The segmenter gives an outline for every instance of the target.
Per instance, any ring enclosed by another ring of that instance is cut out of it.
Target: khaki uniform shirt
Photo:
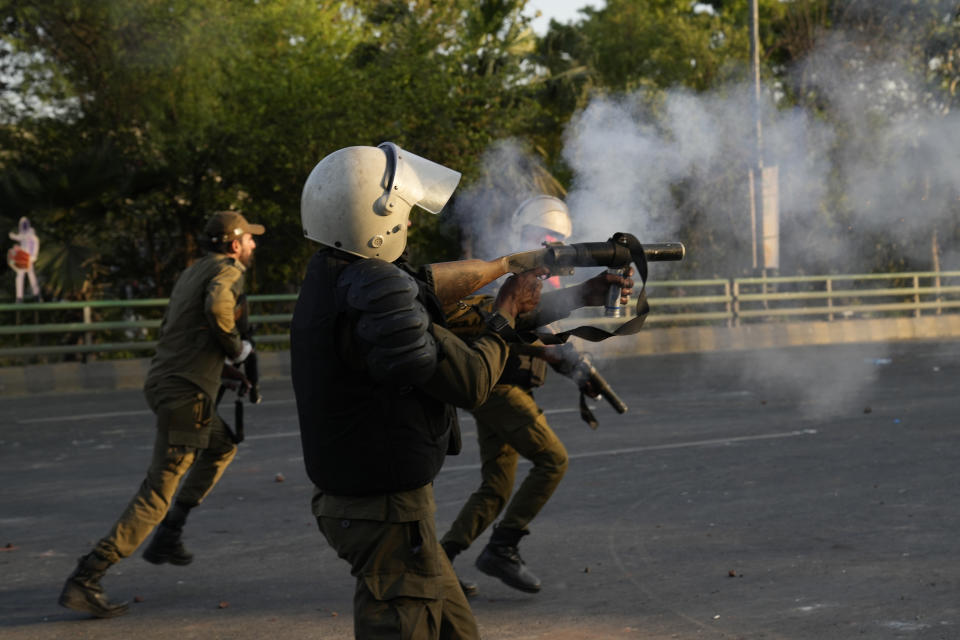
[[[211,252],[186,269],[175,284],[160,330],[156,354],[152,361],[145,385],[145,390],[149,404],[155,410],[160,404],[202,391],[209,399],[215,399],[221,382],[221,374],[225,358],[236,358],[242,350],[242,343],[235,319],[237,299],[243,292],[245,267],[234,258]]]

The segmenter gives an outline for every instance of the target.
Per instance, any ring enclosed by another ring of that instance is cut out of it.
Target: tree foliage
[[[236,207],[269,227],[254,275],[254,287],[294,291],[312,247],[301,238],[298,200],[305,176],[321,157],[343,146],[391,141],[466,172],[488,143],[519,130],[535,106],[522,82],[521,59],[534,41],[518,2],[312,2],[301,0],[268,3],[219,0],[156,2],[139,0],[56,0],[42,3],[1,3],[6,41],[32,57],[23,89],[68,98],[72,107],[67,115],[22,114],[3,125],[3,200],[13,203],[6,220],[28,212],[50,251],[89,256],[83,261],[47,260],[49,269],[82,267],[84,285],[63,287],[70,295],[95,295],[133,283],[139,294],[162,295],[196,252],[196,234],[211,211]],[[427,217],[410,239],[414,252],[456,256],[456,234]],[[48,279],[77,284],[77,276],[50,273]]]
[[[558,181],[558,193],[575,177],[563,154],[566,127],[594,98],[643,91],[649,100],[641,116],[655,126],[667,92],[680,88],[692,95],[713,95],[749,77],[748,0],[610,0],[567,25],[554,22],[541,37],[531,32],[524,0],[343,0],[325,3],[314,0],[0,0],[0,203],[0,223],[12,229],[20,215],[29,215],[42,237],[44,280],[53,294],[72,297],[165,295],[179,272],[197,254],[196,234],[211,211],[235,207],[268,226],[251,282],[253,290],[294,291],[313,245],[303,240],[299,222],[299,195],[305,178],[317,160],[340,147],[390,141],[465,173],[462,189],[489,179],[481,160],[503,140],[518,139]],[[960,80],[957,2],[948,0],[790,0],[761,0],[763,75],[779,109],[803,108],[835,126],[841,142],[856,132],[842,116],[837,97],[819,83],[813,54],[840,31],[849,34],[851,60],[898,45],[902,59],[923,81],[916,89],[927,109],[945,118],[954,114]],[[689,179],[671,185],[693,252],[725,251],[720,219],[708,215],[716,200],[696,198]],[[416,212],[410,243],[414,259],[455,259],[464,245],[460,230],[449,218]],[[853,223],[857,195],[838,164],[822,207],[823,223],[838,231]],[[903,188],[942,202],[956,184],[934,174],[909,176]],[[858,138],[860,153],[882,153],[884,138]],[[731,173],[713,176],[731,192],[739,187]],[[940,226],[940,242],[955,241],[955,227]],[[690,260],[687,268],[703,273],[710,266]],[[955,219],[955,204],[937,219]],[[926,149],[918,136],[915,154]]]

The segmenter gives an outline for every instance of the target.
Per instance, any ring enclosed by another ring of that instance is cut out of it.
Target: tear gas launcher
[[[443,304],[451,306],[459,302],[459,311],[448,314],[448,326],[456,333],[467,336],[478,327],[477,323],[464,320],[467,309],[472,308],[482,317],[484,313],[479,304],[470,305],[466,299],[471,293],[507,273],[519,273],[545,266],[552,275],[570,275],[578,267],[607,267],[607,271],[624,275],[632,262],[636,267],[636,274],[645,286],[649,262],[682,260],[685,254],[685,246],[680,242],[659,243],[643,245],[631,234],[617,232],[608,241],[570,244],[550,243],[540,249],[503,256],[491,261],[471,260],[432,264],[436,293]],[[649,310],[643,285],[638,295],[636,316],[610,331],[594,326],[582,326],[558,333],[548,332],[523,333],[515,331],[509,339],[511,350],[546,360],[559,372],[574,380],[581,392],[580,403],[581,417],[593,428],[597,428],[597,421],[585,403],[585,394],[603,396],[619,414],[626,413],[627,407],[593,365],[589,356],[565,341],[571,336],[594,342],[621,335],[629,335],[639,331]],[[606,297],[605,316],[616,317],[623,315],[620,304],[621,288],[617,285],[611,285]],[[556,345],[552,353],[546,345]]]
[[[488,261],[474,259],[432,264],[436,292],[442,304],[452,304],[507,273],[519,273],[541,267],[547,267],[552,275],[571,275],[576,267],[594,267],[601,266],[619,270],[626,269],[632,263],[636,264],[639,277],[645,283],[647,275],[647,262],[682,260],[685,254],[685,246],[679,242],[656,243],[643,245],[632,234],[618,233],[605,242],[592,242],[569,244],[551,243],[540,249],[507,255]]]
[[[234,402],[234,416],[235,426],[233,430],[227,424],[227,429],[235,443],[239,444],[245,439],[243,396],[247,397],[250,403],[259,404],[262,400],[259,383],[260,381],[258,361],[253,334],[254,329],[249,320],[249,305],[246,294],[240,294],[235,311],[235,319],[237,328],[242,340],[249,342],[252,348],[250,352],[242,363],[230,364],[225,364],[222,373],[222,383],[215,402],[218,406],[224,394],[228,388],[236,391],[237,395]],[[242,364],[242,370],[238,367]]]

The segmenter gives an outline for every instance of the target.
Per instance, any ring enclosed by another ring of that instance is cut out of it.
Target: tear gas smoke
[[[960,208],[960,116],[936,112],[924,92],[922,81],[905,66],[906,54],[895,48],[876,53],[840,34],[832,34],[799,68],[807,92],[816,92],[829,107],[830,123],[801,108],[777,109],[768,96],[763,108],[764,164],[779,167],[782,263],[783,273],[872,271],[876,267],[876,242],[885,240],[895,246],[907,264],[929,269],[931,232],[938,227],[951,234]],[[702,275],[737,276],[749,268],[750,229],[747,172],[754,155],[752,88],[743,84],[700,95],[677,89],[657,98],[643,93],[596,99],[574,118],[566,132],[564,157],[575,175],[568,199],[576,229],[582,231],[588,218],[592,227],[629,231],[642,239],[675,238],[682,229],[694,259],[685,264]],[[831,187],[845,194],[840,210],[827,211]],[[942,268],[957,268],[955,253],[947,253]]]
[[[564,157],[575,173],[568,199],[576,230],[584,227],[576,222],[589,219],[591,227],[631,232],[643,241],[680,239],[699,252],[687,266],[706,276],[738,276],[749,261],[750,237],[747,171],[754,155],[753,119],[743,115],[752,113],[752,90],[744,84],[697,96],[685,90],[672,90],[658,99],[644,93],[596,99],[572,121],[565,135]],[[831,134],[799,109],[776,112],[770,104],[765,106],[769,147],[767,162],[781,166],[781,208],[803,216],[814,212],[825,190],[828,167],[809,146],[830,143]]]
[[[889,346],[885,344],[866,344],[862,345],[844,345],[823,354],[823,348],[774,350],[750,353],[741,362],[742,369],[738,372],[746,388],[761,396],[783,397],[791,399],[805,419],[821,420],[838,415],[857,415],[863,408],[868,389],[875,381],[882,367],[889,361]],[[717,371],[717,375],[730,375],[731,371]],[[829,364],[829,372],[823,369],[825,359]]]
[[[777,106],[778,87],[767,89],[762,108],[764,164],[779,167],[781,273],[857,273],[883,267],[878,251],[912,269],[930,269],[934,230],[945,248],[940,257],[940,269],[960,269],[960,253],[954,246],[960,202],[960,118],[936,103],[916,69],[908,66],[907,46],[868,46],[855,35],[836,32],[822,36],[816,49],[785,78],[803,95],[815,97],[826,118],[807,109]],[[753,87],[740,84],[697,95],[686,90],[598,97],[574,117],[565,132],[563,157],[574,175],[566,198],[573,220],[572,242],[597,240],[617,231],[631,232],[643,241],[681,240],[689,246],[688,260],[672,268],[696,277],[735,277],[751,271],[748,171],[754,157]],[[472,225],[473,245],[488,258],[506,252],[504,220],[512,206],[538,191],[529,170],[539,164],[514,141],[495,145],[484,160],[483,178],[457,202],[460,221],[491,221]],[[874,370],[859,360],[834,376],[804,369],[796,363],[760,358],[749,366],[745,384],[764,380],[795,389],[811,412],[819,415],[871,382]],[[606,343],[590,347],[601,358],[614,346]],[[665,265],[657,267],[659,277],[670,276]],[[484,212],[492,201],[498,210],[492,215]],[[885,348],[875,344],[870,351],[875,356]]]
[[[518,239],[511,229],[510,223],[512,214],[523,201],[532,196],[559,190],[559,185],[549,184],[552,180],[540,161],[515,140],[510,139],[497,142],[489,148],[482,158],[479,176],[473,183],[458,194],[453,207],[453,216],[460,228],[464,253],[468,257],[491,259],[508,253],[537,248],[518,246]]]
[[[953,233],[960,207],[960,115],[944,112],[926,93],[923,80],[904,65],[909,53],[897,46],[880,51],[865,48],[847,34],[832,34],[795,72],[808,78],[809,87],[822,95],[845,138],[841,144],[817,151],[822,155],[834,152],[833,168],[842,179],[849,220],[847,249],[855,262],[852,266],[867,270],[873,267],[873,246],[858,244],[855,239],[871,236],[896,245],[896,250],[914,269],[930,268],[930,240],[933,229]],[[958,268],[955,254],[940,265],[945,269]]]

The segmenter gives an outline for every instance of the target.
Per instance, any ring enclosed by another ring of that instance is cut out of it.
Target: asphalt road
[[[471,601],[485,639],[730,638],[759,639],[960,638],[960,395],[960,343],[905,343],[623,359],[605,364],[601,369],[631,409],[621,417],[605,404],[595,406],[601,427],[593,432],[578,417],[576,388],[555,373],[537,397],[572,457],[568,474],[521,545],[521,553],[545,586],[540,595],[521,594],[478,572],[471,564],[486,537],[456,560],[459,573],[478,582],[482,593]],[[59,589],[78,558],[104,534],[139,485],[151,451],[153,421],[139,393],[126,392],[5,398],[0,403],[0,639],[350,639],[353,579],[319,534],[309,513],[310,486],[303,471],[291,388],[285,380],[266,384],[264,404],[246,410],[248,439],[220,484],[189,520],[184,539],[197,558],[190,567],[153,566],[135,555],[112,568],[103,582],[112,598],[136,600],[126,617],[93,620],[57,606]],[[464,419],[465,452],[449,462],[436,480],[439,531],[443,532],[479,479],[474,423]]]

